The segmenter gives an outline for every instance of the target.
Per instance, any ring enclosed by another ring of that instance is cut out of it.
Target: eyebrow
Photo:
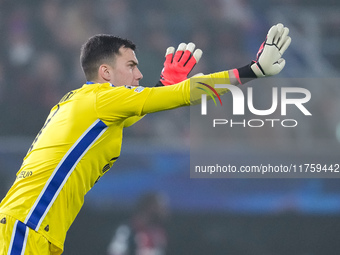
[[[130,60],[126,63],[131,63],[136,66],[138,66],[138,63],[137,62],[133,60]]]

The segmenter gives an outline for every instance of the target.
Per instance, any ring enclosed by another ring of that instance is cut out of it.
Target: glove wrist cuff
[[[253,64],[251,66],[252,71],[254,72],[257,78],[258,78],[262,77],[261,78],[266,76],[263,69],[262,68],[259,62],[253,62]]]
[[[158,87],[165,86],[160,80],[156,83],[155,87]]]
[[[257,76],[254,72],[251,66],[256,63],[254,61],[249,64],[245,66],[235,69],[234,68],[234,73],[236,77],[240,84],[244,84],[249,81],[254,79],[258,77]]]

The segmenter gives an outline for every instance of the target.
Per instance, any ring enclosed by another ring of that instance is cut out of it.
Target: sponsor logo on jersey
[[[144,87],[140,86],[139,86],[135,88],[134,91],[139,93],[140,92],[144,90]]]

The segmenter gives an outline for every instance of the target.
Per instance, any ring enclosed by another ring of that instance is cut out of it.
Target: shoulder
[[[105,93],[115,94],[116,93],[129,95],[138,94],[143,94],[148,91],[149,91],[150,88],[141,86],[134,86],[128,85],[116,87],[115,86],[110,84],[111,83],[106,83],[104,84],[99,84],[99,86],[97,88],[97,92],[100,93],[104,92]]]

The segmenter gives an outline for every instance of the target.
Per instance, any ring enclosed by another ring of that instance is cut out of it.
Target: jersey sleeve
[[[129,127],[133,125],[144,117],[145,115],[141,116],[135,116],[127,118],[124,122],[124,128]]]
[[[200,84],[195,81],[203,81],[212,87],[216,84],[221,83],[221,80],[228,84],[230,83],[228,71],[222,71],[224,72],[219,72],[188,79],[181,82],[177,84],[169,86],[157,87],[151,88],[148,96],[143,107],[142,114],[145,114],[164,110],[168,110],[188,105],[194,105],[200,103],[201,99],[201,95],[205,92],[197,88]],[[216,89],[217,93],[221,95],[229,91],[226,89]]]
[[[108,88],[98,91],[96,101],[96,107],[99,118],[105,121],[111,122],[118,121],[123,121],[134,116],[138,116],[140,117],[146,114],[161,111],[168,110],[188,105],[191,105],[199,103],[201,99],[202,90],[196,88],[199,84],[195,81],[198,79],[203,79],[203,81],[213,87],[215,83],[219,83],[224,78],[226,83],[229,83],[229,78],[228,71],[224,71],[185,80],[175,85],[159,87],[133,87],[125,86],[112,88]],[[221,95],[227,92],[227,89],[216,89],[217,93]],[[134,118],[128,123],[126,123],[125,127],[131,125],[140,119]]]
[[[122,122],[131,117],[136,116],[141,116],[144,114],[141,114],[145,101],[148,96],[150,92],[150,88],[138,87],[127,87],[124,86],[120,87],[113,87],[101,89],[97,92],[96,99],[96,110],[99,118],[107,122],[113,122],[120,121]],[[138,119],[136,117],[136,122]]]

